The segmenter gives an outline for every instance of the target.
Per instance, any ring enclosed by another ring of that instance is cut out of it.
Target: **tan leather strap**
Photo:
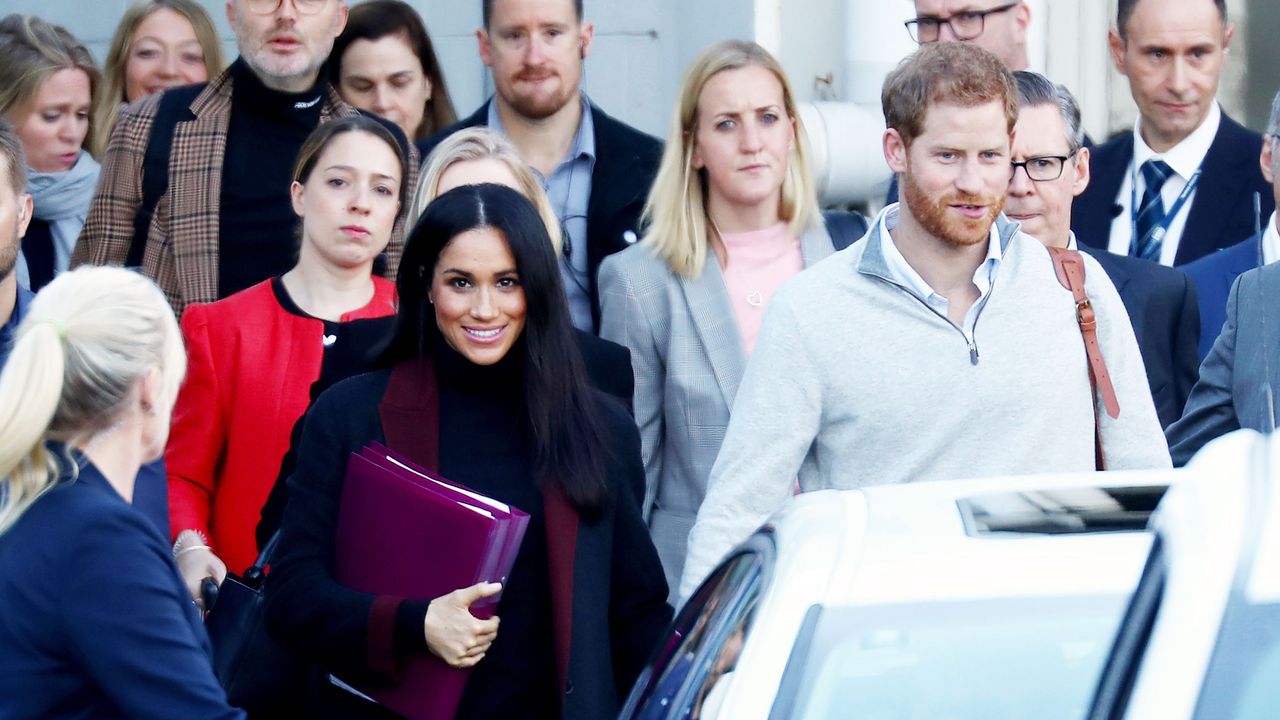
[[[1076,308],[1076,317],[1084,343],[1088,360],[1091,389],[1094,397],[1101,397],[1106,413],[1113,419],[1119,417],[1120,407],[1097,339],[1097,318],[1085,289],[1085,267],[1080,252],[1063,248],[1049,248],[1059,282],[1072,293]],[[1105,469],[1101,446],[1100,428],[1097,415],[1096,400],[1093,404],[1095,419],[1095,449],[1098,469]]]

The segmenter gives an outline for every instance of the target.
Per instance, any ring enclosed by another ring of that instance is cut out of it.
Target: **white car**
[[[628,720],[700,718],[753,719],[849,718],[905,720],[983,718],[1051,720],[1083,718],[1113,638],[1152,544],[1147,519],[1177,471],[1097,473],[879,486],[857,490],[811,492],[796,497],[762,529],[727,556],[679,612],[664,643],[637,682],[620,716]]]
[[[1245,430],[1220,438],[1204,448],[1187,467],[1187,477],[1168,493],[1152,521],[1156,536],[1144,573],[1119,632],[1088,717],[1099,719],[1220,720],[1271,719],[1280,717],[1280,439]]]

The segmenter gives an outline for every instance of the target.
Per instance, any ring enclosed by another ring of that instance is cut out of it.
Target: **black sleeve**
[[[348,680],[394,675],[406,650],[426,650],[422,626],[426,607],[352,590],[338,583],[333,576],[334,545],[343,482],[349,454],[372,440],[383,440],[376,407],[385,390],[386,374],[377,382],[370,382],[370,375],[339,383],[321,396],[304,418],[295,471],[287,482],[289,499],[282,516],[280,545],[266,583],[267,621],[270,631],[281,641],[309,655]],[[396,651],[391,657],[380,652],[378,648]],[[410,618],[409,612],[422,612],[420,617]]]
[[[672,608],[667,603],[668,588],[661,563],[640,512],[640,505],[633,492],[621,492],[614,488],[614,533],[611,564],[610,617],[615,680],[621,692],[627,692],[635,681],[661,637],[672,616]],[[621,477],[628,486],[644,487],[644,469],[641,461],[639,434],[630,418],[616,405],[606,411],[615,450],[611,477]]]
[[[280,528],[288,498],[287,481],[295,469],[297,458],[297,448],[301,438],[305,416],[298,419],[291,432],[288,450],[283,458],[279,472],[261,512],[255,535],[259,553],[266,545],[272,536]]]

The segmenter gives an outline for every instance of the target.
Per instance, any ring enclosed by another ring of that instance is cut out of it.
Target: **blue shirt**
[[[594,123],[588,100],[581,95],[582,115],[574,140],[565,156],[548,176],[543,176],[537,169],[533,170],[547,194],[561,226],[564,242],[561,261],[561,272],[573,323],[578,328],[586,332],[594,332],[587,247],[588,238],[587,213],[592,186],[592,177],[595,161],[595,142]],[[487,125],[501,134],[506,135],[499,116],[496,100],[490,100],[488,111]]]
[[[18,284],[16,300],[12,315],[0,329],[0,371],[4,367],[8,359],[16,330],[20,322],[25,316],[34,297],[33,293]]]

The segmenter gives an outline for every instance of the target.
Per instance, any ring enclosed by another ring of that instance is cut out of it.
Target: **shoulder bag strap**
[[[1088,362],[1095,423],[1095,453],[1098,470],[1105,469],[1096,399],[1100,396],[1107,414],[1114,419],[1118,417],[1120,410],[1112,382],[1101,351],[1097,336],[1097,319],[1085,289],[1085,267],[1080,252],[1063,248],[1049,248],[1059,282],[1072,293],[1076,309],[1076,317],[1084,343]]]

